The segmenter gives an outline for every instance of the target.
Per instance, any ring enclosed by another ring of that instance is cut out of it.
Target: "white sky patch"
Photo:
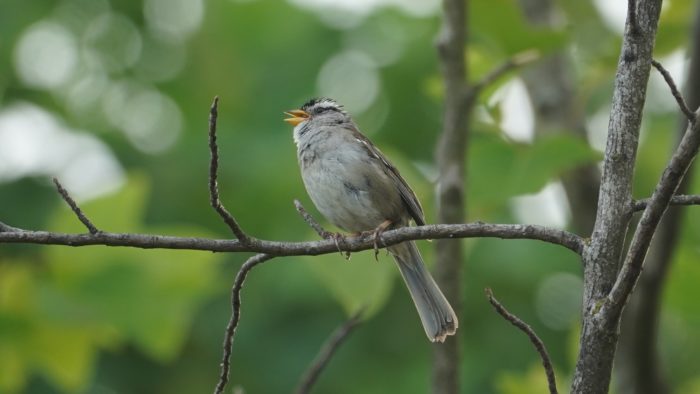
[[[594,0],[594,4],[598,10],[602,17],[604,22],[611,30],[616,32],[621,35],[624,33],[625,22],[627,13],[627,2],[622,0]]]
[[[56,116],[33,104],[21,103],[5,107],[0,113],[0,182],[9,181],[26,176],[56,176],[77,200],[91,199],[118,189],[125,181],[123,170],[111,151],[98,139],[86,132],[70,129],[64,126]]]
[[[512,139],[521,142],[532,142],[534,138],[534,118],[533,107],[524,82],[518,78],[514,78],[497,90],[489,99],[489,105],[500,105],[502,117],[499,127]]]
[[[511,199],[510,205],[519,223],[526,224],[535,224],[555,227],[558,228],[565,228],[571,216],[570,209],[564,188],[561,183],[559,181],[549,183],[539,192],[535,194],[518,196]]]
[[[610,106],[600,108],[595,114],[586,118],[586,124],[587,138],[590,146],[599,151],[604,153],[606,144],[610,112]]]
[[[621,0],[594,0],[594,4],[602,17],[604,22],[611,30],[616,32],[620,35],[624,34],[625,23],[627,15],[627,1]],[[662,3],[661,11],[662,15],[668,8],[672,0],[667,0]],[[689,1],[687,0],[676,0],[679,1]]]

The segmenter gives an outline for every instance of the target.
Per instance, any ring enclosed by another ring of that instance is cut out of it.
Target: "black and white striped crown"
[[[304,103],[300,109],[310,114],[318,114],[327,111],[334,111],[346,114],[346,112],[341,104],[330,98],[324,97],[320,97],[318,98],[314,98]]]

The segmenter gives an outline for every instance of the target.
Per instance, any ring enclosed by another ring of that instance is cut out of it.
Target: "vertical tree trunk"
[[[443,73],[445,93],[444,100],[443,131],[439,140],[436,155],[439,171],[439,178],[437,192],[438,209],[437,222],[442,223],[461,223],[465,221],[465,165],[468,135],[468,110],[464,105],[466,90],[466,64],[465,59],[467,4],[466,0],[443,0],[443,25],[437,45]],[[436,280],[459,317],[462,309],[462,279],[463,249],[461,240],[437,240],[436,245]],[[434,394],[459,394],[460,339],[459,331],[455,336],[448,337],[444,344],[435,344],[432,389]]]
[[[639,0],[629,2],[637,7],[632,13],[628,13],[621,54],[618,62],[599,197],[599,203],[593,234],[583,253],[584,275],[584,287],[580,349],[572,383],[572,393],[607,393],[618,339],[619,316],[598,314],[599,307],[608,294],[615,281],[619,269],[620,257],[630,218],[631,190],[640,126],[657,27],[661,6],[661,0]],[[631,23],[636,20],[636,27]]]

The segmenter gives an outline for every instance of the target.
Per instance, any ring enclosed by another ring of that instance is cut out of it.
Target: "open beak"
[[[292,125],[293,126],[295,126],[299,124],[308,119],[310,115],[306,112],[302,110],[293,110],[283,113],[288,116],[290,117],[284,119],[284,121]]]

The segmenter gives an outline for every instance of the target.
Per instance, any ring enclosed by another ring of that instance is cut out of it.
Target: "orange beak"
[[[290,110],[292,111],[285,112],[285,116],[286,115],[290,117],[283,120],[293,126],[295,126],[301,123],[309,118],[310,116],[309,114],[302,110]]]

